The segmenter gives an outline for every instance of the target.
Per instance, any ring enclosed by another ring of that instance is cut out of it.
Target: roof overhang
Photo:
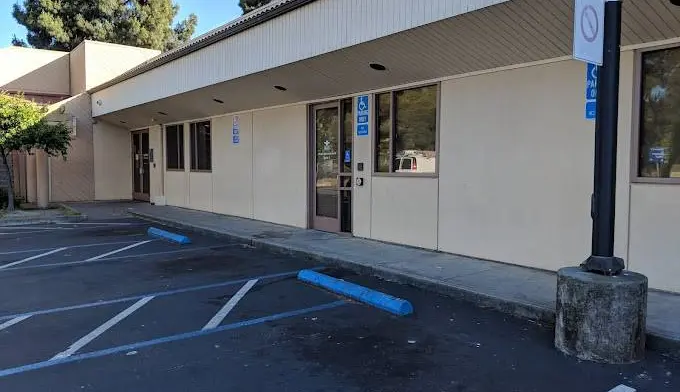
[[[104,120],[117,123],[124,120],[129,128],[209,117],[220,114],[348,95],[359,92],[507,67],[568,57],[571,53],[573,24],[573,2],[569,0],[513,0],[422,25],[355,45],[239,77],[221,81],[175,94],[158,94],[158,98],[136,103],[125,108],[99,114]],[[635,2],[624,2],[623,44],[627,46],[679,38],[680,34],[680,7],[675,7],[665,0],[640,0]],[[150,88],[152,79],[142,80],[140,75],[127,81],[128,85],[114,94],[110,88],[93,95],[93,106],[97,99],[108,99],[127,90],[129,94]],[[372,70],[367,66],[371,61],[386,65],[387,70],[382,72]],[[173,83],[172,73],[166,73],[164,77],[159,74],[158,83]],[[210,66],[217,67],[221,66],[212,62],[199,69],[208,72]],[[285,86],[287,91],[274,90],[275,85]],[[164,85],[159,89],[167,91]]]

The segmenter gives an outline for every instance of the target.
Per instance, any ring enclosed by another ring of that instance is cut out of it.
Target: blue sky
[[[238,0],[175,0],[180,6],[180,14],[177,16],[183,18],[188,14],[193,12],[197,15],[199,20],[196,35],[199,35],[232,20],[241,15],[241,11],[238,5]],[[25,37],[26,31],[23,27],[17,24],[11,14],[12,5],[20,0],[0,0],[0,47],[10,46],[12,37],[15,33],[20,39]]]

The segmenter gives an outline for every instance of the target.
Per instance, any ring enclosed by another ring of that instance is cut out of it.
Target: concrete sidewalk
[[[420,249],[356,238],[350,236],[295,228],[246,219],[172,207],[138,204],[129,210],[133,215],[175,227],[226,236],[236,241],[310,258],[323,263],[334,264],[363,273],[368,273],[435,291],[447,295],[472,301],[484,307],[491,307],[514,315],[539,321],[548,324],[554,324],[556,288],[556,277],[555,273]],[[680,353],[680,295],[650,291],[648,301],[648,348]]]

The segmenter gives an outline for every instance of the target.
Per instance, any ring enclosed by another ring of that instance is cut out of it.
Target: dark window
[[[638,173],[640,177],[671,178],[680,178],[680,48],[669,49],[643,53],[642,57],[641,114],[640,122],[639,159]]]
[[[211,125],[209,121],[190,124],[191,156],[191,170],[198,171],[211,171]]]
[[[183,125],[178,125],[166,126],[166,168],[169,170],[184,170],[184,140]]]
[[[377,95],[376,125],[377,129],[376,144],[376,172],[398,172],[402,170],[415,173],[425,173],[430,174],[436,172],[437,107],[437,86],[428,86]],[[418,165],[411,165],[418,158]]]
[[[376,144],[376,172],[390,172],[390,167],[389,163],[391,158],[390,147],[391,131],[392,127],[391,122],[391,93],[377,95],[377,114],[376,125],[377,129]]]

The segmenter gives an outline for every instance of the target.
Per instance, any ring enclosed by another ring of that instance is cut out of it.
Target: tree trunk
[[[7,158],[7,154],[4,149],[0,149],[0,155],[2,155],[2,159],[4,167],[8,176],[8,203],[7,210],[12,213],[15,209],[14,200],[14,193],[13,184],[12,171],[9,166]]]

